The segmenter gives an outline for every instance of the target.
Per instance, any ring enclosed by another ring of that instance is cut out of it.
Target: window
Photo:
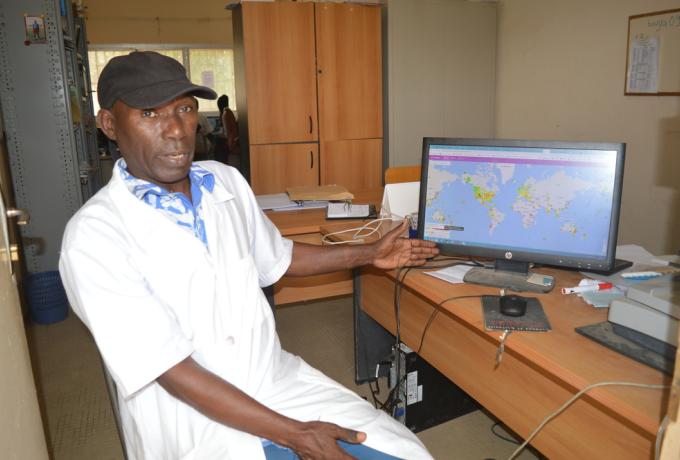
[[[229,96],[230,105],[234,110],[235,92],[233,55],[232,49],[219,48],[176,46],[157,48],[150,46],[127,45],[112,47],[93,47],[88,52],[92,88],[94,92],[94,110],[96,114],[100,108],[96,96],[96,87],[100,73],[109,60],[117,56],[125,55],[135,50],[155,51],[173,58],[184,65],[188,71],[190,80],[194,83],[212,88],[220,95],[225,94]],[[218,111],[216,101],[199,99],[199,111],[217,115]]]

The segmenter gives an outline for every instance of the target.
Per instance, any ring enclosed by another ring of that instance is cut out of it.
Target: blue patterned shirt
[[[127,170],[127,163],[121,158],[117,164],[119,171],[129,191],[139,199],[153,208],[159,210],[172,221],[193,234],[207,247],[207,240],[201,202],[204,191],[210,193],[214,190],[215,180],[214,175],[210,172],[196,164],[192,164],[189,174],[192,202],[182,193],[171,192],[157,185],[131,175]]]

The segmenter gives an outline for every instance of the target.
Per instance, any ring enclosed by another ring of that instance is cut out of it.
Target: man
[[[217,103],[220,114],[220,118],[223,129],[223,134],[226,138],[226,143],[227,159],[226,163],[239,169],[241,165],[238,126],[233,112],[229,106],[229,99],[227,95],[223,95],[218,98]]]
[[[251,190],[237,171],[216,162],[192,163],[197,118],[195,97],[216,98],[214,91],[190,83],[180,63],[156,53],[136,52],[112,60],[101,73],[98,84],[99,124],[106,135],[117,142],[123,157],[115,166],[112,180],[79,210],[66,227],[61,253],[60,270],[72,307],[92,332],[107,368],[117,384],[123,430],[129,459],[232,459],[295,458],[288,448],[304,459],[348,459],[350,451],[359,458],[432,458],[412,433],[367,402],[280,348],[270,308],[259,287],[275,283],[283,274],[303,276],[359,266],[368,263],[384,268],[421,264],[438,252],[431,243],[397,237],[406,227],[390,233],[376,244],[350,247],[304,245],[285,240],[257,206]]]

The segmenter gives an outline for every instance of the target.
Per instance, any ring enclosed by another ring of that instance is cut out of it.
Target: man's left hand
[[[439,251],[434,242],[415,239],[410,239],[401,237],[402,234],[407,231],[409,223],[405,219],[402,224],[388,233],[373,245],[375,252],[372,263],[378,268],[385,269],[392,269],[407,266],[420,266],[425,264],[428,259],[437,256]]]

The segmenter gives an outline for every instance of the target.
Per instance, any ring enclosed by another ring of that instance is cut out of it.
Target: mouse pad
[[[484,325],[486,330],[502,330],[525,331],[544,332],[552,329],[540,302],[537,298],[531,297],[527,297],[527,307],[525,315],[518,317],[514,317],[503,315],[500,311],[500,296],[482,296],[482,303],[484,319]]]

